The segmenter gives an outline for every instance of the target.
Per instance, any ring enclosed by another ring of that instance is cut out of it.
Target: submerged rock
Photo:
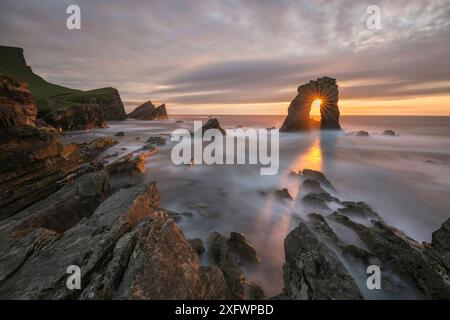
[[[408,237],[398,230],[385,224],[383,221],[374,221],[371,227],[364,226],[353,221],[347,217],[335,212],[331,217],[340,223],[352,229],[367,246],[372,253],[381,260],[384,264],[392,266],[399,274],[409,279],[416,285],[418,290],[426,297],[430,299],[450,299],[449,270],[439,262],[439,260],[434,258],[431,251],[419,243]]]

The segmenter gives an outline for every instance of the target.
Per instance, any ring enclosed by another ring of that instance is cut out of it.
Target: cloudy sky
[[[450,114],[450,0],[436,1],[414,0],[363,1],[259,0],[160,0],[135,1],[117,0],[62,1],[40,0],[0,0],[0,44],[23,47],[27,61],[34,71],[50,81],[71,87],[83,89],[111,86],[118,88],[128,110],[146,100],[166,102],[170,113],[223,114],[286,114],[289,101],[295,96],[297,85],[325,75],[337,78],[340,89],[340,106],[342,114]],[[81,7],[81,30],[67,30],[66,25],[66,7],[72,3]],[[381,9],[381,30],[367,29],[367,6],[377,4]]]

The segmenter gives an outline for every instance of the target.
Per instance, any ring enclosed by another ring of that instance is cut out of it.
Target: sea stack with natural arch
[[[326,130],[329,129],[339,130],[340,128],[339,120],[340,114],[338,104],[339,97],[338,86],[335,79],[326,76],[318,79],[316,81],[312,80],[298,87],[298,94],[291,103],[288,109],[288,114],[280,130],[281,131],[307,131],[314,127],[318,127],[319,126],[317,121],[310,119],[311,104],[317,99],[321,100],[320,110],[321,118],[320,125],[320,129]]]

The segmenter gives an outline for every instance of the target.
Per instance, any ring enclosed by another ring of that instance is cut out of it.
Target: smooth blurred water
[[[304,216],[310,212],[300,204],[299,199],[304,193],[298,177],[288,176],[290,170],[315,169],[324,172],[338,190],[341,200],[365,201],[389,224],[401,230],[418,241],[430,241],[432,232],[437,229],[444,220],[450,217],[450,117],[390,117],[344,116],[341,121],[344,131],[365,130],[370,132],[370,137],[347,136],[344,132],[280,133],[280,170],[276,176],[260,176],[258,167],[248,165],[176,166],[171,163],[170,153],[174,142],[160,148],[160,152],[147,160],[147,171],[144,182],[156,180],[161,194],[162,207],[179,212],[192,212],[194,216],[182,218],[180,225],[187,238],[202,238],[205,242],[210,231],[219,231],[226,234],[232,231],[242,232],[255,247],[261,259],[261,266],[255,270],[245,270],[247,275],[262,286],[268,297],[278,294],[282,287],[282,266],[284,259],[283,241],[289,231],[296,227]],[[138,148],[153,134],[167,134],[180,127],[192,129],[192,120],[205,120],[209,117],[175,116],[170,121],[136,121],[112,122],[109,128],[71,134],[65,141],[82,141],[97,136],[110,135],[120,131],[125,131],[125,137],[115,137],[120,143],[105,153],[118,152],[122,155]],[[223,128],[239,126],[258,128],[280,126],[285,116],[219,116]],[[290,202],[280,202],[270,193],[281,188],[287,188],[296,201]],[[391,137],[380,135],[386,129],[394,129],[401,136]],[[353,236],[334,229],[349,241],[359,243]],[[203,263],[209,263],[207,257],[203,257]],[[183,120],[183,124],[174,121]]]

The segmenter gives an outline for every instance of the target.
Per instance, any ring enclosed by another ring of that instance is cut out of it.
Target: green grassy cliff
[[[113,116],[114,120],[121,120],[125,119],[125,111],[119,110],[124,107],[121,102],[117,103],[120,98],[116,89],[112,88],[104,88],[87,91],[73,89],[57,85],[49,82],[34,73],[30,67],[26,64],[22,48],[4,46],[0,46],[0,74],[4,74],[10,76],[27,83],[36,101],[39,113],[42,114],[69,106],[91,102],[93,101],[100,104],[106,104],[113,99],[117,105],[116,110],[114,110],[115,115]],[[108,112],[104,112],[106,113],[108,117]]]

